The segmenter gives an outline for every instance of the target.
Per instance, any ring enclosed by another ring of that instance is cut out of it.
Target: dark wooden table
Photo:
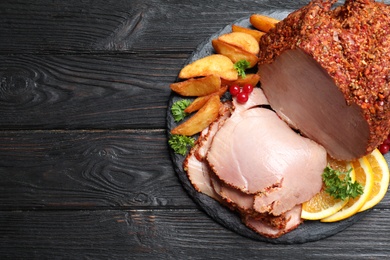
[[[359,222],[331,237],[315,242],[291,245],[278,245],[250,240],[222,227],[200,210],[183,189],[174,171],[168,151],[165,119],[170,92],[169,86],[189,56],[202,41],[226,25],[251,14],[264,12],[281,16],[303,5],[309,1],[248,1],[219,1],[209,0],[187,1],[140,0],[14,1],[0,1],[0,236],[0,259],[227,259],[344,259],[377,259],[390,255],[390,201],[388,196]]]

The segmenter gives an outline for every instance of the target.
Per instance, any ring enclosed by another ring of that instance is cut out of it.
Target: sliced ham
[[[274,226],[267,224],[267,222],[263,220],[258,220],[252,217],[248,216],[243,219],[244,223],[253,230],[258,233],[264,236],[272,238],[276,238],[282,235],[295,229],[302,223],[301,214],[301,209],[302,209],[301,205],[298,205],[282,215],[277,217],[279,224],[278,226]]]
[[[270,109],[263,108],[269,104],[261,89],[256,88],[247,103],[241,104],[233,101],[233,112],[231,113],[232,106],[228,103],[221,112],[221,116],[200,134],[195,146],[190,152],[183,164],[189,179],[196,190],[209,196],[239,213],[244,223],[258,233],[268,237],[277,237],[297,227],[301,222],[301,203],[309,199],[320,190],[322,184],[321,175],[326,165],[326,153],[324,148],[310,140],[296,133]]]
[[[269,105],[269,103],[263,91],[259,88],[255,88],[250,95],[250,97],[247,102],[243,103],[238,103],[236,99],[233,99],[234,112],[236,113],[240,113],[241,112],[257,106],[268,105]]]
[[[211,144],[213,138],[216,133],[223,124],[226,119],[231,115],[230,110],[233,104],[227,102],[221,107],[220,115],[217,120],[211,123],[208,128],[204,129],[200,134],[198,138],[194,147],[190,151],[183,163],[183,168],[186,172],[189,179],[194,188],[199,192],[203,193],[219,201],[221,200],[220,196],[217,194],[212,186],[211,179],[211,174],[208,164],[203,161],[209,148]]]
[[[212,178],[211,177],[211,182],[214,189],[218,196],[222,199],[229,205],[236,210],[242,214],[246,214],[253,215],[254,211],[253,207],[255,198],[254,195],[244,193],[241,191],[225,184],[221,181],[214,174]]]
[[[306,136],[324,146],[331,156],[340,160],[350,160],[360,158],[375,149],[388,135],[390,127],[390,6],[371,0],[347,0],[344,5],[331,9],[334,0],[315,0],[291,14],[261,39],[258,72],[261,78],[261,85],[272,108],[288,123]]]
[[[298,190],[300,194],[296,204],[309,199],[320,190],[322,184],[321,175],[326,165],[326,153],[324,149],[312,141],[299,135],[292,130],[272,111],[262,108],[254,108],[238,113],[234,113],[225,123],[215,136],[207,157],[210,166],[218,177],[227,184],[249,194],[266,193],[268,189],[279,187],[285,189]],[[302,181],[293,182],[294,177]]]
[[[207,153],[209,149],[214,136],[221,126],[222,126],[226,119],[230,117],[231,113],[232,106],[231,102],[225,102],[221,108],[220,112],[220,116],[217,119],[217,120],[211,123],[208,128],[204,129],[201,133],[199,139],[198,137],[197,142],[194,149],[194,154],[198,159],[202,161],[206,156],[206,152]]]
[[[244,223],[252,229],[263,236],[275,238],[280,236],[296,228],[302,223],[301,214],[301,204],[297,205],[284,213],[277,216],[266,212],[261,214],[255,211],[253,207],[254,199],[254,195],[245,194],[239,190],[235,189],[224,184],[214,175],[211,178],[212,186],[214,187],[215,191],[224,201],[230,208],[236,210],[241,216]]]
[[[221,201],[220,197],[215,191],[211,184],[210,176],[211,172],[207,164],[197,159],[193,150],[187,156],[184,162],[184,169],[187,173],[189,179],[195,190],[202,193],[207,195],[212,198],[218,201]]]

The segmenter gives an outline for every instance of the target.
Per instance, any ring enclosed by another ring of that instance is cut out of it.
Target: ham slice
[[[232,106],[231,102],[225,102],[221,108],[220,113],[220,115],[217,119],[217,120],[211,123],[208,128],[204,129],[197,140],[194,150],[194,154],[197,158],[197,159],[201,161],[206,157],[206,153],[207,153],[209,149],[214,136],[219,129],[223,124],[228,117],[230,117],[231,113]]]
[[[184,162],[184,169],[187,173],[188,178],[193,186],[197,191],[207,195],[212,198],[218,201],[221,201],[220,197],[215,191],[211,183],[211,178],[210,180],[211,173],[209,168],[207,164],[202,161],[198,160],[193,151],[191,151],[186,158]]]
[[[239,190],[229,186],[225,184],[221,181],[214,175],[211,179],[212,185],[215,191],[221,199],[222,199],[230,206],[235,209],[242,214],[246,214],[253,215],[254,213],[253,205],[254,203],[254,196],[250,194],[246,194]]]
[[[324,146],[331,156],[340,160],[351,160],[359,158],[369,153],[379,145],[388,135],[390,126],[390,6],[371,0],[347,0],[344,5],[331,9],[334,0],[314,0],[306,6],[292,13],[261,39],[258,72],[261,78],[261,85],[272,108],[289,124],[311,139]]]
[[[286,210],[309,199],[320,190],[322,183],[321,175],[327,163],[325,150],[314,142],[297,134],[290,128],[272,111],[262,108],[254,108],[238,113],[234,113],[225,123],[215,136],[207,157],[208,162],[215,173],[223,182],[248,194],[266,193],[273,188],[281,188],[289,190],[297,190],[299,194],[291,191],[286,192],[294,195],[297,199],[296,203]],[[284,203],[280,197],[280,203]],[[295,182],[294,178],[300,180]]]
[[[200,134],[194,146],[190,151],[183,163],[183,167],[186,172],[189,179],[194,188],[199,192],[203,193],[221,202],[221,197],[217,194],[212,186],[211,179],[212,172],[210,170],[209,165],[203,161],[209,148],[211,144],[213,138],[215,134],[223,124],[226,119],[231,115],[230,110],[233,104],[227,102],[221,107],[220,115],[217,120],[211,123],[208,128],[204,129]]]
[[[277,217],[277,221],[273,221],[278,223],[278,226],[274,226],[267,224],[267,222],[263,220],[258,220],[250,216],[245,217],[243,220],[245,224],[256,232],[264,236],[272,238],[276,238],[282,235],[295,229],[302,223],[302,219],[300,218],[302,206],[298,205],[282,215]]]
[[[192,184],[196,190],[209,196],[239,213],[244,223],[258,233],[268,237],[277,237],[297,227],[301,222],[301,203],[309,199],[321,189],[322,184],[321,175],[327,163],[325,149],[312,141],[297,134],[271,110],[263,107],[269,104],[261,88],[256,88],[251,95],[247,103],[240,104],[233,100],[233,108],[230,103],[226,103],[220,117],[201,133],[194,148],[192,148],[183,165]]]
[[[241,113],[239,112],[244,111],[257,106],[265,106],[269,105],[269,103],[263,91],[259,88],[255,88],[251,94],[250,93],[250,97],[247,102],[243,103],[238,103],[236,99],[233,99],[234,112],[237,113]]]

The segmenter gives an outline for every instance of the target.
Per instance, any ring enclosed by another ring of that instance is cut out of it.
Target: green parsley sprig
[[[352,168],[346,172],[342,172],[338,170],[333,169],[328,165],[325,169],[322,175],[322,178],[325,185],[325,191],[335,198],[335,199],[339,199],[344,200],[348,198],[355,198],[358,196],[363,194],[363,186],[359,183],[355,181],[353,182],[350,175]]]
[[[182,135],[171,135],[168,141],[168,142],[170,146],[174,151],[176,153],[184,156],[187,152],[188,149],[194,146],[195,142],[195,138]]]
[[[187,99],[182,99],[173,103],[172,107],[171,108],[171,112],[173,116],[175,122],[178,122],[182,120],[187,116],[190,114],[184,111],[191,103],[191,101]]]
[[[234,67],[237,71],[239,76],[241,76],[243,78],[247,77],[246,76],[245,70],[249,68],[250,64],[247,60],[243,59],[238,61],[234,64]]]

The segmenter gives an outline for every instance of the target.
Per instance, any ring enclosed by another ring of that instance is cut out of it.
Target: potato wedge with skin
[[[252,26],[261,31],[266,32],[275,27],[275,25],[280,21],[278,20],[264,15],[256,14],[252,14],[249,19]]]
[[[257,55],[258,55],[259,51],[259,44],[253,36],[249,34],[241,32],[232,32],[230,33],[224,34],[218,37],[218,41],[219,40],[237,47],[242,49],[247,52]]]
[[[220,97],[227,91],[228,87],[227,85],[222,85],[218,91],[218,92],[213,93],[206,96],[202,96],[195,99],[184,111],[184,112],[188,113],[192,113],[199,110],[199,109],[205,105],[210,98],[214,95],[218,95]]]
[[[223,80],[222,83],[224,85],[232,86],[233,85],[238,85],[241,87],[242,87],[246,84],[252,84],[250,85],[255,86],[259,83],[260,79],[260,76],[257,74],[252,73],[250,74],[246,74],[246,76],[245,78],[239,77],[237,80],[233,81],[227,81]]]
[[[183,81],[170,84],[171,90],[183,96],[205,96],[218,91],[221,85],[221,77],[214,75],[210,75],[205,77],[199,78],[193,78]]]
[[[248,61],[250,65],[249,64],[249,68],[250,68],[254,67],[257,63],[258,62],[258,58],[255,54],[247,52],[242,49],[235,46],[227,43],[218,39],[213,39],[212,41],[212,45],[216,52],[223,55],[227,57],[234,63],[244,59]]]
[[[217,92],[216,92],[209,95],[196,98],[184,111],[184,112],[188,113],[192,113],[196,111],[197,111],[203,107],[212,96],[217,95]]]
[[[260,42],[260,38],[266,33],[258,30],[251,29],[244,27],[243,27],[236,25],[233,24],[232,27],[232,32],[239,32],[246,33],[251,35],[255,38],[257,42]]]
[[[215,121],[219,114],[219,109],[222,104],[218,95],[213,95],[202,108],[186,121],[171,130],[171,134],[176,134],[180,135],[191,136],[200,132],[207,127],[214,121]]]
[[[179,74],[179,78],[186,79],[198,77],[211,75],[213,74],[223,79],[228,80],[235,80],[239,77],[237,71],[234,67],[234,63],[227,57],[223,55],[219,54],[213,54],[197,60],[187,65],[181,70]]]

